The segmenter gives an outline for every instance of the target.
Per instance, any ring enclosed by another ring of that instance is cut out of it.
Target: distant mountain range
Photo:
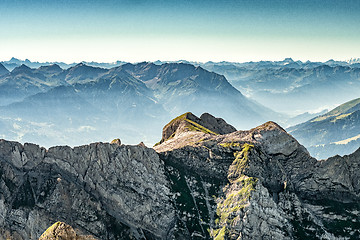
[[[216,72],[225,76],[231,84],[242,92],[247,96],[276,111],[293,114],[308,112],[317,112],[334,107],[342,103],[358,97],[360,90],[360,65],[357,61],[343,62],[335,61],[331,60],[324,63],[316,62],[306,62],[294,61],[290,58],[283,61],[277,62],[259,62],[238,64],[222,63],[206,63],[201,66],[208,70]]]
[[[144,140],[152,145],[158,139],[156,135],[167,120],[186,110],[200,113],[204,111],[219,115],[226,116],[232,124],[242,129],[247,129],[270,119],[281,119],[280,115],[245,97],[227,81],[225,77],[220,75],[189,64],[179,63],[169,63],[158,65],[151,63],[144,62],[136,64],[126,64],[109,69],[91,66],[81,63],[63,70],[59,65],[54,64],[33,69],[23,64],[0,77],[0,89],[1,93],[0,110],[0,119],[7,127],[1,130],[0,136],[16,140],[37,142],[45,146],[61,144],[77,145],[91,141],[110,140],[120,135],[127,143],[136,143]]]
[[[64,69],[77,65],[79,63],[70,63],[70,64],[62,62],[33,62],[27,59],[25,60],[21,60],[13,57],[9,60],[0,62],[0,63],[10,71],[11,71],[15,68],[20,66],[24,64],[25,65],[31,68],[38,68],[42,66],[53,65],[57,65]],[[118,66],[123,64],[127,62],[120,61],[117,61],[112,63],[108,63],[90,62],[85,62],[85,61],[81,63],[83,63],[87,65],[97,67],[110,68]],[[1,71],[0,74],[1,76]]]
[[[360,145],[360,98],[358,98],[341,105],[329,112],[312,119],[304,123],[295,126],[288,129],[289,133],[296,137],[299,142],[305,145],[313,156],[319,158],[326,158],[338,154],[342,155],[354,152]]]
[[[166,61],[156,61],[152,64],[159,66],[163,64],[179,63],[195,65],[224,76],[232,85],[246,96],[275,111],[295,116],[306,112],[319,113],[325,109],[330,109],[342,103],[358,97],[357,93],[360,89],[360,60],[355,58],[347,61],[338,61],[330,60],[325,62],[295,61],[291,58],[287,58],[282,61],[265,61],[240,63],[228,62],[194,62],[182,60],[172,62]],[[61,62],[47,62],[43,63],[13,58],[11,60],[0,62],[10,71],[24,64],[32,68],[37,68],[51,65],[72,71],[77,71],[71,67],[77,66],[77,63],[68,64]],[[99,68],[99,73],[103,72],[108,69],[127,64],[121,60],[111,63],[81,62],[86,66]],[[92,76],[92,72],[88,71],[89,79],[82,75],[84,81],[93,80],[98,75]],[[6,69],[0,68],[0,76],[7,73]],[[80,74],[75,72],[73,73],[68,72],[63,75],[71,74]],[[287,125],[296,123],[300,122],[288,122]]]
[[[219,67],[218,71],[223,71],[223,67],[230,71],[226,75],[232,73],[234,67],[238,68],[257,69],[287,67],[300,68],[304,68],[324,65],[335,66],[345,66],[360,67],[360,58],[353,58],[349,60],[345,61],[341,61],[329,60],[325,62],[314,62],[308,61],[304,62],[300,61],[295,61],[290,58],[286,58],[281,61],[270,61],[248,62],[241,63],[237,62],[229,62],[225,61],[219,62],[214,62],[210,61],[206,62],[189,61],[185,60],[169,61],[159,61],[152,62],[157,65],[161,65],[165,63],[181,63],[190,64],[196,66],[200,66],[206,69],[212,69],[216,72],[216,68]],[[32,68],[37,68],[43,66],[56,64],[57,65],[64,69],[77,65],[78,63],[50,62],[34,62],[27,59],[23,60],[18,59],[13,57],[9,60],[0,62],[3,65],[11,72],[14,68],[24,64]],[[83,61],[82,63],[90,66],[106,68],[111,68],[128,63],[124,61],[117,61],[108,63],[106,62],[89,62]]]
[[[76,145],[93,141],[109,140],[116,134],[126,135],[128,143],[136,143],[143,140],[152,145],[157,139],[156,134],[165,122],[181,113],[190,111],[199,115],[205,111],[215,115],[222,116],[239,129],[248,129],[269,120],[276,121],[285,127],[307,122],[289,129],[310,151],[313,155],[319,158],[326,157],[336,153],[343,154],[352,152],[359,144],[352,130],[346,131],[338,130],[350,128],[345,118],[335,124],[331,118],[316,123],[312,122],[315,117],[326,114],[328,109],[347,101],[359,97],[360,85],[360,68],[359,61],[355,59],[347,61],[308,62],[294,61],[290,58],[275,62],[267,61],[240,63],[221,62],[217,63],[211,62],[202,63],[185,61],[167,62],[157,61],[153,63],[145,62],[134,64],[118,61],[114,63],[80,63],[76,64],[31,62],[13,58],[0,65],[0,126],[4,126],[0,137],[22,141],[38,142],[46,146],[66,143]],[[346,144],[334,144],[347,139],[353,140]],[[312,136],[313,129],[324,129]],[[329,144],[331,150],[326,150]]]

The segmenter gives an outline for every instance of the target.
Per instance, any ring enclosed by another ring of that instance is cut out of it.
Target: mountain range
[[[202,63],[182,61],[172,62],[143,62],[135,64],[118,62],[116,66],[93,63],[93,67],[85,63],[73,64],[66,69],[52,62],[47,65],[14,59],[6,62],[18,65],[10,72],[0,64],[0,125],[3,126],[0,137],[20,141],[36,142],[46,146],[62,144],[78,145],[93,141],[115,138],[114,133],[125,135],[124,141],[135,143],[142,141],[151,146],[158,140],[154,136],[170,118],[189,111],[199,114],[204,111],[224,117],[239,129],[251,128],[269,120],[275,120],[286,128],[308,121],[310,122],[289,129],[309,150],[316,158],[324,158],[337,154],[350,154],[358,145],[356,124],[347,122],[347,118],[312,122],[317,116],[327,114],[327,109],[359,97],[360,83],[360,69],[357,61],[342,62],[330,60],[324,63],[294,61],[289,58],[282,61],[273,62],[267,61],[243,63],[215,62]],[[39,67],[30,69],[25,63]],[[314,138],[309,132],[316,132]],[[348,117],[354,119],[355,113]],[[351,127],[356,130],[345,130]]]
[[[55,65],[57,65],[64,69],[77,65],[79,63],[74,63],[54,62],[34,62],[27,59],[23,60],[21,60],[13,57],[9,60],[0,62],[4,67],[10,71],[11,71],[15,68],[20,66],[24,64],[32,68],[38,68],[42,66]],[[102,63],[91,61],[93,62],[85,62],[85,61],[81,63],[83,63],[90,66],[97,67],[110,68],[118,66],[123,64],[127,62],[120,61],[118,61],[111,63]]]
[[[245,95],[269,108],[276,111],[294,115],[306,112],[319,112],[325,109],[331,109],[336,106],[348,101],[359,97],[360,85],[360,65],[357,63],[351,64],[344,62],[328,61],[324,63],[312,62],[307,62],[303,63],[299,61],[296,62],[291,59],[285,59],[284,61],[276,62],[259,62],[239,64],[219,63],[206,64],[202,65],[207,70],[216,72],[225,76],[233,86],[240,90]]]
[[[144,62],[136,64],[127,64],[109,69],[94,67],[81,63],[64,70],[57,65],[42,66],[35,69],[22,65],[15,68],[10,72],[0,77],[0,88],[2,92],[0,106],[0,119],[11,128],[3,128],[1,135],[5,137],[17,136],[13,140],[38,142],[46,146],[61,144],[80,145],[95,139],[112,139],[115,132],[125,135],[125,140],[133,143],[144,141],[151,144],[155,143],[155,132],[160,130],[166,120],[186,110],[198,113],[205,110],[211,113],[225,116],[235,125],[240,128],[249,128],[267,120],[280,118],[280,115],[245,97],[227,81],[225,77],[193,65],[181,63],[169,63],[158,65],[151,63]],[[47,131],[39,129],[38,125],[46,126]]]
[[[325,62],[295,61],[289,57],[281,61],[265,61],[240,63],[232,62],[194,62],[182,60],[176,61],[155,61],[154,64],[157,65],[176,63],[190,64],[196,66],[200,66],[205,69],[225,76],[229,82],[246,96],[275,111],[293,116],[307,112],[319,113],[325,109],[330,109],[345,102],[358,97],[357,93],[358,87],[360,62],[356,59],[351,59],[347,61],[338,61],[330,60]],[[47,65],[57,65],[64,69],[76,66],[77,63],[68,64],[61,62],[34,62],[12,58],[11,60],[0,62],[6,67],[11,70],[24,64],[32,68],[36,68]],[[124,62],[118,61],[113,63],[81,62],[85,65],[95,67],[108,69],[127,64]],[[337,98],[332,98],[335,90],[333,89],[338,89]],[[287,126],[300,122],[287,122]],[[313,99],[312,103],[309,99]]]
[[[11,59],[16,66],[9,71],[0,63],[0,138],[40,144],[46,147],[54,145],[77,145],[45,148],[35,144],[0,139],[0,239],[52,239],[62,237],[81,239],[348,239],[360,238],[359,211],[360,120],[359,69],[358,63],[329,61],[325,63],[300,62],[287,59],[283,61],[235,64],[224,62],[219,63],[161,62],[122,63],[116,66],[81,63],[63,68],[61,64],[52,63],[31,68],[17,59]],[[330,111],[323,110],[319,116],[315,110],[334,105],[348,98],[353,98]],[[284,126],[302,122],[285,130],[272,120],[276,120]],[[278,114],[273,108],[287,114]],[[145,147],[156,143],[153,148]],[[224,117],[227,121],[212,115]]]

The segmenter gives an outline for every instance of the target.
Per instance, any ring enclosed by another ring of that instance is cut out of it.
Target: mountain
[[[187,111],[198,113],[205,111],[209,112],[215,115],[225,116],[231,123],[241,128],[253,127],[254,125],[270,119],[279,119],[280,115],[250,100],[244,96],[227,81],[225,77],[220,75],[192,65],[183,63],[170,63],[159,65],[144,62],[135,65],[131,64],[126,64],[118,67],[128,72],[145,83],[154,93],[160,103],[174,116],[175,116]],[[237,117],[241,114],[241,118]]]
[[[287,120],[283,122],[283,125],[286,127],[294,126],[307,121],[316,117],[320,115],[326,114],[328,111],[329,110],[325,109],[319,112],[311,113],[307,112],[297,115],[293,117],[288,118]]]
[[[205,114],[199,118],[191,113],[186,113],[169,122],[164,129],[162,136],[175,133],[152,149],[140,144],[136,146],[122,145],[119,140],[114,143],[95,143],[74,148],[59,146],[47,149],[28,143],[23,145],[16,142],[0,140],[0,189],[1,193],[0,236],[19,239],[38,239],[41,235],[53,237],[59,227],[67,231],[59,231],[58,234],[89,235],[99,239],[273,239],[358,239],[360,235],[358,220],[360,189],[359,179],[360,149],[345,157],[336,156],[320,162],[310,156],[306,149],[276,123],[269,122],[247,131],[238,131],[221,119]]]
[[[21,100],[28,96],[47,90],[50,86],[47,84],[47,80],[46,76],[41,73],[34,72],[36,71],[30,68],[25,65],[22,65],[12,70],[9,74],[4,75],[0,77],[0,105],[4,106],[4,105]]]
[[[23,64],[24,64],[32,68],[38,68],[42,66],[53,65],[57,65],[61,67],[63,69],[67,69],[76,65],[77,65],[77,63],[73,63],[55,62],[34,62],[27,59],[25,60],[21,60],[13,57],[8,61],[4,61],[0,62],[0,64],[2,64],[8,69],[11,71],[15,68]],[[89,66],[107,68],[111,68],[122,65],[122,64],[127,63],[122,61],[118,61],[110,63],[96,62],[87,62],[83,61],[82,63],[85,64]]]
[[[83,83],[93,81],[97,79],[107,72],[109,70],[105,69],[96,67],[92,67],[87,65],[83,63],[80,63],[75,66],[69,68],[58,75],[57,77],[65,81],[70,84],[79,83]]]
[[[24,101],[13,103],[7,106],[2,108],[6,113],[8,110],[8,116],[12,116],[11,115],[23,117],[29,119],[44,121],[48,119],[55,119],[59,120],[59,115],[69,116],[71,114],[75,114],[83,109],[92,110],[88,115],[93,115],[96,113],[96,109],[79,96],[76,91],[72,86],[60,86],[51,89],[46,92],[42,92],[28,97],[24,99]],[[86,115],[82,115],[82,119],[86,118]]]
[[[57,65],[42,66],[36,69],[31,68],[23,64],[15,68],[8,74],[0,76],[0,106],[4,106],[9,104],[23,100],[25,98],[38,93],[47,91],[53,87],[69,84],[56,76],[64,71]]]
[[[281,63],[277,62],[261,62],[250,64],[205,64],[201,66],[206,69],[223,75],[228,79],[230,83],[248,97],[255,100],[263,105],[276,111],[295,115],[306,112],[317,112],[326,108],[330,108],[357,97],[360,90],[360,68],[355,65],[343,64],[339,62],[314,63],[312,62],[304,63],[292,62],[289,60]],[[336,98],[332,97],[336,95]]]
[[[173,64],[184,64],[198,66],[209,71],[224,75],[235,88],[241,91],[244,95],[273,110],[294,116],[307,112],[319,112],[337,105],[356,97],[359,89],[359,64],[355,61],[338,61],[330,60],[326,62],[308,62],[295,61],[289,57],[281,61],[266,61],[239,63],[233,62],[209,62],[203,63],[199,62],[179,61],[169,62],[157,61],[152,65],[157,65],[160,69],[162,65]],[[148,63],[127,64],[124,62],[119,61],[112,63],[105,63],[87,62],[68,64],[57,62],[48,62],[44,63],[25,61],[13,58],[9,61],[2,62],[4,66],[11,70],[16,67],[24,64],[32,68],[39,68],[40,66],[56,64],[65,69],[71,69],[61,75],[61,80],[69,83],[93,81],[108,69],[123,65],[131,69],[131,65],[137,66],[132,71],[140,75],[139,68]],[[148,78],[151,76],[150,71],[144,71],[145,76],[137,76]],[[175,116],[188,109],[180,109],[172,114]],[[77,70],[81,71],[82,68],[84,72],[79,74],[70,72]],[[151,71],[157,71],[156,66],[149,66]],[[5,64],[16,64],[13,68]],[[337,98],[331,97],[337,93]],[[87,66],[90,69],[84,70]],[[219,115],[224,115],[220,111]],[[150,79],[142,79],[146,81]]]
[[[105,128],[108,119],[104,117],[103,113],[80,96],[72,86],[61,86],[50,89],[48,92],[42,92],[25,98],[23,101],[14,103],[0,108],[1,115],[6,117],[6,123],[13,122],[9,127],[2,130],[2,133],[6,136],[16,135],[14,139],[21,139],[21,141],[34,141],[38,143],[55,145],[62,144],[79,144],[87,142],[94,139],[101,139],[105,137],[100,128]]]
[[[50,63],[45,63],[33,62],[27,59],[26,60],[22,60],[12,57],[9,61],[5,61],[1,62],[5,67],[11,71],[17,67],[24,65],[28,66],[32,68],[37,68],[44,65],[50,65]]]
[[[146,87],[146,85],[141,81],[135,78],[126,72],[121,70],[114,73],[104,75],[95,81],[84,83],[77,83],[73,85],[79,95],[88,100],[92,104],[105,112],[114,116],[122,115],[128,119],[126,120],[134,119],[146,121],[146,117],[154,117],[163,115],[165,111],[160,104],[157,103],[152,91]]]
[[[309,149],[313,156],[320,158],[325,158],[337,154],[343,155],[348,154],[356,150],[360,145],[360,97],[351,101],[345,103],[337,107],[331,111],[323,115],[321,115],[306,122],[289,128],[288,131]]]
[[[53,65],[48,65],[40,66],[37,70],[38,72],[42,72],[47,74],[50,75],[54,75],[59,73],[62,72],[63,69],[58,65],[56,64],[51,64]]]
[[[0,76],[2,76],[9,73],[9,72],[0,62]]]
[[[184,112],[191,111],[197,113],[205,110],[213,114],[225,116],[233,125],[239,128],[249,128],[268,120],[282,118],[278,114],[245,97],[227,81],[225,77],[220,75],[189,64],[179,63],[169,63],[160,65],[144,62],[136,64],[127,64],[109,69],[94,67],[81,63],[67,69],[63,69],[57,64],[39,67],[35,69],[22,65],[0,79],[0,89],[4,92],[0,117],[8,122],[13,121],[16,125],[10,124],[10,128],[4,128],[1,133],[4,137],[11,136],[17,136],[12,140],[36,142],[46,146],[65,144],[77,145],[89,142],[92,138],[97,140],[114,138],[113,133],[118,132],[127,133],[124,140],[130,143],[137,143],[144,140],[146,144],[153,145],[157,140],[154,136],[159,132],[168,119]],[[41,123],[43,130],[36,123]],[[73,132],[72,137],[68,135]]]
[[[137,89],[124,79],[114,78],[116,79],[102,79],[96,82],[92,82],[84,84],[77,84],[73,86],[61,86],[27,97],[23,101],[14,103],[0,108],[2,115],[13,120],[17,127],[16,130],[11,126],[2,130],[3,134],[12,136],[15,131],[22,141],[34,141],[38,143],[49,145],[69,144],[74,145],[84,144],[89,141],[106,139],[110,139],[114,137],[114,132],[122,133],[128,137],[123,138],[128,142],[140,142],[140,137],[147,142],[155,142],[156,138],[150,138],[156,130],[160,131],[163,118],[167,115],[160,105],[155,103],[150,97],[145,95],[147,89],[143,83],[138,81],[142,88]],[[145,128],[146,125],[151,126],[151,128]],[[19,119],[22,121],[15,121]]]

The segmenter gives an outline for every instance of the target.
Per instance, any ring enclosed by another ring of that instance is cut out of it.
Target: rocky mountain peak
[[[0,63],[0,76],[4,75],[8,73],[9,73],[8,69],[5,68],[3,64]]]
[[[217,118],[208,113],[204,113],[200,116],[201,124],[201,125],[205,126],[205,127],[214,132],[220,134],[226,134],[231,133],[237,131],[236,128],[229,124],[223,119],[221,118]]]
[[[24,64],[20,65],[20,66],[13,69],[12,72],[12,73],[16,73],[27,72],[31,70],[31,68]]]
[[[230,133],[237,131],[234,127],[227,123],[221,118],[216,118],[210,114],[206,113],[202,114],[200,118],[199,118],[190,112],[181,115],[177,117],[168,123],[163,129],[162,138],[160,142],[161,143],[180,134],[181,133],[191,131],[204,133],[213,135]]]
[[[120,139],[112,143],[95,143],[74,148],[61,146],[45,149],[33,144],[23,144],[0,140],[0,238],[19,235],[18,239],[36,239],[45,231],[41,239],[92,239],[77,235],[84,232],[100,239],[236,239],[343,239],[360,239],[358,219],[360,192],[360,150],[345,157],[336,156],[320,162],[312,158],[298,142],[275,122],[269,122],[247,131],[236,131],[224,121],[206,113],[199,118],[188,112],[171,121],[164,129],[165,142],[151,149],[141,144],[134,146],[120,145]],[[47,227],[59,220],[64,221],[74,227],[58,222],[46,231]]]
[[[61,72],[63,69],[57,64],[50,64],[52,65],[42,66],[37,69],[39,70],[49,72],[55,72],[53,73]]]
[[[306,152],[308,151],[303,147],[290,135],[282,128],[274,122],[270,121],[253,129],[253,138],[266,148],[268,153],[273,154],[278,154],[280,153],[285,155],[289,155],[296,150],[300,148]]]

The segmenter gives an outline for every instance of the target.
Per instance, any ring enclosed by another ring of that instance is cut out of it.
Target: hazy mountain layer
[[[0,62],[0,76],[4,75],[8,73],[9,73],[8,69],[6,69]]]
[[[292,114],[296,114],[306,112],[316,112],[326,108],[330,109],[342,103],[358,97],[360,89],[360,66],[357,64],[349,64],[341,62],[330,61],[325,63],[295,62],[289,59],[282,62],[260,62],[249,64],[240,64],[220,63],[206,64],[202,65],[205,69],[216,72],[225,76],[233,85],[247,96],[276,111]]]
[[[212,72],[209,72],[200,67],[195,67],[189,64],[184,64],[172,63],[160,65],[156,65],[152,63],[140,63],[136,65],[128,64],[119,67],[142,81],[151,89],[153,89],[155,95],[160,103],[174,116],[181,114],[182,112],[191,111],[199,114],[204,111],[214,114],[224,116],[233,124],[241,128],[246,128],[251,127],[254,123],[259,124],[267,119],[275,119],[280,117],[279,115],[250,100],[245,97],[227,81],[225,77]],[[241,114],[241,118],[237,117]]]
[[[15,68],[23,64],[24,64],[32,68],[38,68],[42,66],[55,65],[57,65],[64,69],[66,69],[74,66],[78,64],[77,63],[73,63],[55,62],[34,62],[27,59],[26,60],[22,60],[12,57],[9,61],[5,61],[1,62],[9,71],[11,71]],[[115,61],[117,62],[109,63],[89,62],[81,62],[83,63],[90,66],[96,67],[111,68],[124,64],[126,62],[120,61]]]
[[[64,70],[57,65],[42,66],[36,69],[29,68],[25,64],[15,68],[9,73],[0,78],[0,88],[2,92],[0,106],[0,118],[8,127],[2,129],[1,136],[19,141],[36,142],[46,146],[62,144],[79,145],[91,141],[110,140],[120,134],[125,136],[124,142],[135,143],[143,141],[147,144],[154,144],[157,140],[154,136],[159,132],[167,120],[186,111],[191,111],[198,113],[205,111],[215,114],[225,116],[233,124],[239,128],[250,128],[270,119],[278,119],[280,115],[246,98],[222,76],[189,64],[177,63],[164,64],[159,66],[151,63],[128,64],[109,69],[88,66],[82,63]]]
[[[325,114],[312,119],[302,124],[297,125],[288,129],[290,133],[309,149],[312,155],[318,158],[326,158],[338,154],[342,155],[351,153],[357,149],[360,145],[360,98],[345,103]]]

